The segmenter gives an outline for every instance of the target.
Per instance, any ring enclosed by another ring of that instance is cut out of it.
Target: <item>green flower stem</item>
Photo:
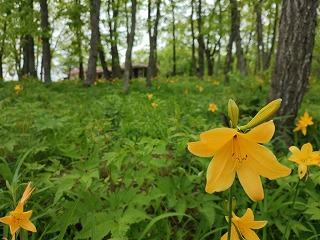
[[[301,179],[299,178],[295,188],[296,188],[295,191],[295,192],[292,204],[291,205],[291,209],[288,222],[286,225],[286,227],[284,233],[282,237],[283,240],[285,239],[285,236],[291,221],[294,208],[294,207],[296,200],[296,199],[298,195],[299,187]]]
[[[229,190],[229,200],[228,204],[229,202],[228,207],[228,238],[226,239],[230,240],[231,238],[231,232],[232,216],[232,196],[233,198],[232,194],[233,196],[232,189],[232,185]]]

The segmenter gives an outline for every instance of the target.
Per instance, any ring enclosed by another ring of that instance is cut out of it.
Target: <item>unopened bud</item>
[[[280,107],[282,101],[283,100],[279,98],[271,102],[261,109],[252,119],[249,123],[243,126],[240,126],[240,130],[244,130],[252,128],[264,122],[270,118]]]
[[[230,119],[230,121],[231,125],[230,123],[231,128],[236,128],[238,124],[239,110],[238,106],[237,105],[234,100],[230,99],[229,98],[228,107],[228,115]]]
[[[236,200],[234,196],[232,199],[232,211],[234,212],[236,204]],[[226,211],[229,212],[229,201],[228,200],[224,200],[226,201],[224,202]]]

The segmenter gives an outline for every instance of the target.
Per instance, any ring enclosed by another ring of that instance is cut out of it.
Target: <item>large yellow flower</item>
[[[237,216],[232,212],[232,223],[233,223],[231,227],[231,240],[238,240],[242,239],[251,240],[258,240],[260,239],[257,235],[252,229],[259,229],[263,227],[267,224],[267,221],[254,221],[254,216],[253,211],[249,208],[248,208],[245,214],[240,218]],[[228,236],[228,232],[221,237],[221,240],[227,240]],[[229,221],[227,216],[226,218],[228,222]]]
[[[310,143],[306,143],[301,148],[301,152],[296,146],[292,146],[288,149],[293,153],[288,159],[299,164],[298,170],[299,178],[302,179],[305,175],[309,166],[312,165],[319,165],[320,151],[313,151],[313,147]]]
[[[305,112],[303,116],[300,116],[300,118],[297,124],[296,123],[296,128],[293,129],[293,133],[294,132],[301,130],[304,136],[305,134],[306,136],[307,130],[307,126],[312,125],[313,125],[312,117],[311,116],[310,117],[308,112]]]
[[[259,144],[269,142],[273,135],[275,130],[274,121],[269,121],[254,128],[247,133],[243,133],[239,132],[235,129],[229,128],[218,128],[207,131],[200,134],[200,141],[188,143],[188,148],[191,153],[201,157],[213,157],[207,169],[207,177],[206,192],[211,193],[223,191],[231,187],[237,173],[240,182],[248,196],[254,201],[260,200],[264,198],[264,194],[260,176],[266,177],[272,180],[281,177],[287,176],[291,173],[290,169],[280,164],[272,152],[265,147]]]
[[[33,223],[29,220],[32,214],[32,210],[25,212],[23,212],[23,205],[21,201],[20,200],[15,210],[11,212],[9,216],[7,216],[0,218],[0,222],[9,225],[10,229],[10,231],[13,240],[15,239],[15,235],[16,231],[20,228],[33,232],[36,232],[36,228]]]

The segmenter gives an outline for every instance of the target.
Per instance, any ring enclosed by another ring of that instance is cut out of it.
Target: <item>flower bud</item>
[[[239,111],[239,109],[237,105],[234,100],[230,99],[229,98],[228,107],[228,115],[230,119],[230,121],[231,125],[230,123],[231,128],[236,128],[238,123]]]
[[[244,130],[255,127],[256,126],[264,122],[270,118],[279,108],[281,104],[282,100],[282,99],[279,98],[271,102],[261,109],[252,119],[248,124],[239,127],[240,130]]]

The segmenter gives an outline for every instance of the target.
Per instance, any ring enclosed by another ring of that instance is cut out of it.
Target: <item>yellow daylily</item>
[[[298,171],[299,178],[301,179],[305,176],[306,172],[307,174],[308,166],[313,165],[319,165],[319,163],[320,151],[313,151],[313,147],[310,143],[306,143],[301,147],[301,151],[297,146],[292,146],[288,149],[293,153],[288,159],[291,161],[295,162],[299,164]]]
[[[313,125],[312,117],[311,116],[310,117],[308,112],[305,112],[303,116],[300,116],[300,118],[297,124],[296,123],[296,128],[293,129],[293,133],[294,132],[301,130],[304,136],[305,134],[306,136],[307,130],[307,126],[312,125]]]
[[[30,218],[32,214],[32,210],[25,212],[23,212],[23,205],[21,201],[20,200],[15,210],[11,212],[9,216],[7,216],[0,218],[0,222],[9,225],[10,229],[10,231],[13,240],[15,239],[15,234],[19,228],[23,228],[24,229],[32,232],[36,232],[36,228],[32,222],[31,223]]]
[[[17,94],[22,90],[22,88],[20,84],[16,84],[14,88],[14,90],[15,90]]]
[[[151,94],[147,93],[147,96],[150,101],[153,97],[153,94]]]
[[[255,127],[246,133],[238,132],[238,129],[228,128],[218,128],[207,131],[200,134],[200,141],[187,143],[189,151],[195,155],[202,157],[213,157],[207,169],[207,176],[206,192],[211,193],[223,191],[231,187],[236,174],[247,195],[255,202],[264,198],[264,194],[260,176],[265,177],[271,180],[282,177],[287,176],[291,173],[290,169],[280,164],[273,153],[268,149],[258,143],[266,143],[270,141],[275,131],[275,126],[272,120]]]
[[[156,102],[152,102],[154,103],[151,103],[151,106],[154,108],[158,107],[158,104]]]
[[[218,111],[218,108],[216,104],[212,103],[210,103],[209,106],[208,111],[215,112],[217,109]]]
[[[245,214],[240,218],[233,213],[235,212],[232,212],[232,223],[233,223],[231,227],[231,240],[238,240],[242,239],[251,240],[257,240],[261,239],[258,236],[252,229],[259,229],[264,227],[267,223],[267,221],[254,221],[254,216],[253,211],[249,208],[248,208]],[[228,238],[228,232],[221,237],[221,240],[227,240]],[[229,221],[227,216],[225,220]]]

